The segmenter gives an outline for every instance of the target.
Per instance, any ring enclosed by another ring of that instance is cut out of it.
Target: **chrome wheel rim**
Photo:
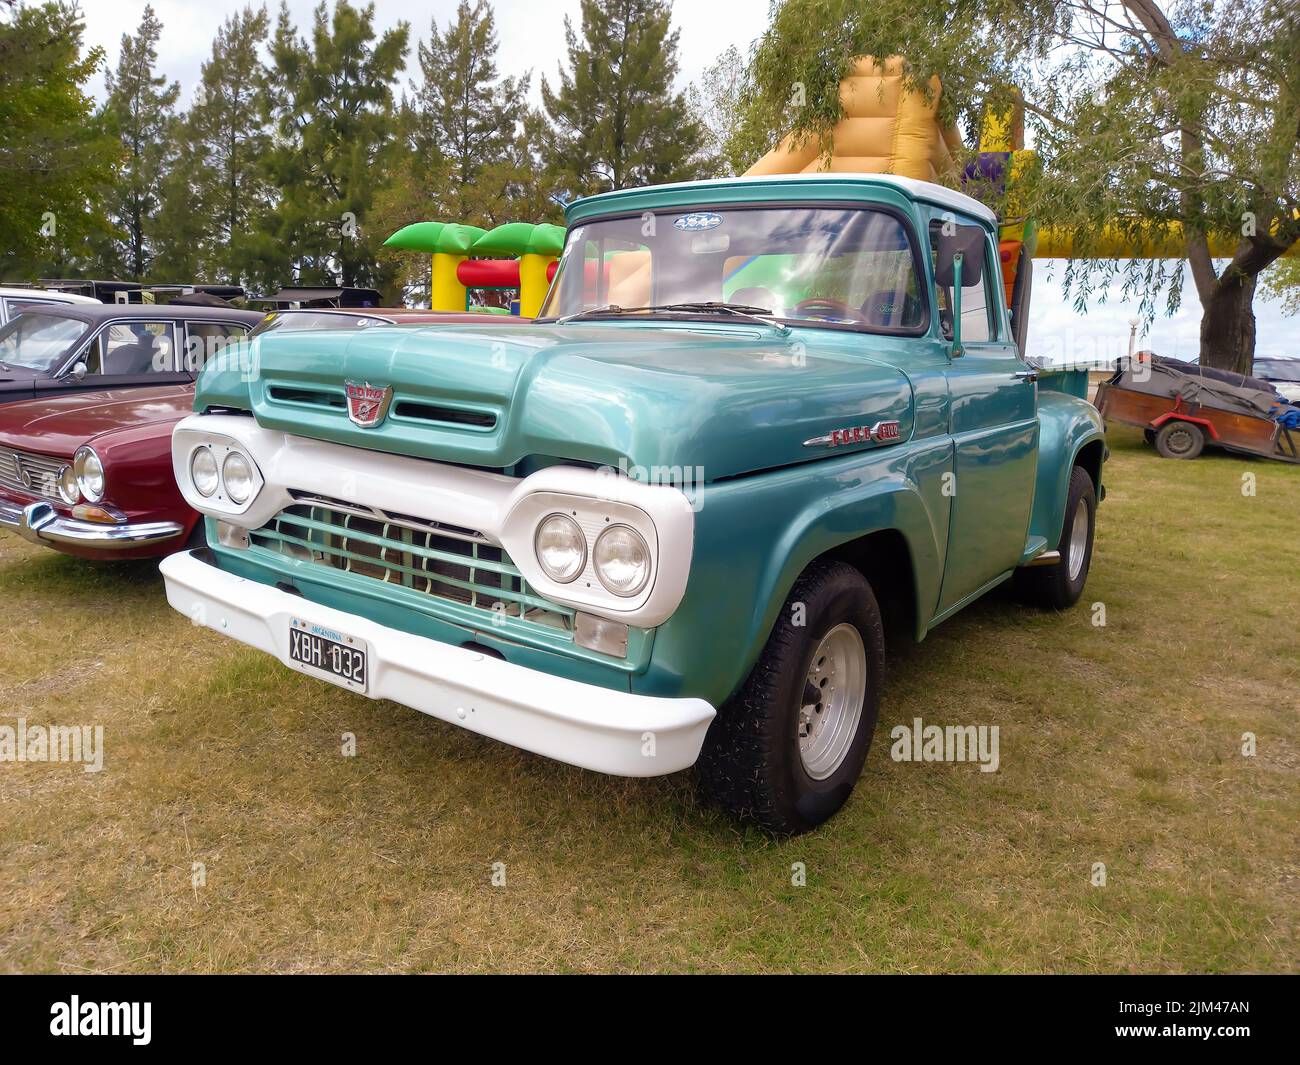
[[[1071,582],[1077,580],[1083,568],[1087,552],[1089,518],[1088,505],[1084,499],[1080,499],[1073,518],[1068,551],[1068,571]]]
[[[842,622],[825,634],[813,655],[807,676],[796,725],[801,762],[806,773],[813,779],[822,780],[832,775],[844,762],[858,728],[864,704],[867,675],[866,651],[861,636],[853,625]]]

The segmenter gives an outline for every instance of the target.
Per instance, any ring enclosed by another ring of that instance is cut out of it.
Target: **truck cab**
[[[207,516],[209,549],[172,556],[162,565],[171,604],[204,625],[275,655],[291,668],[373,698],[387,698],[508,743],[599,772],[648,777],[697,766],[702,788],[726,809],[775,833],[802,832],[828,819],[847,799],[863,769],[880,708],[886,614],[917,638],[1007,579],[1028,602],[1056,610],[1075,604],[1087,579],[1104,454],[1101,420],[1090,404],[1047,386],[1020,356],[1003,294],[995,217],[975,200],[940,186],[890,176],[833,174],[719,180],[612,192],[570,205],[565,247],[539,319],[530,325],[440,325],[256,337],[237,359],[209,364],[199,381],[195,412],[173,434],[173,468],[188,502]]]

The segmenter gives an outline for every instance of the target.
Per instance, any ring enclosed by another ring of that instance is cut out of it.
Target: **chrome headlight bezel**
[[[60,469],[56,479],[55,488],[61,500],[70,506],[74,506],[81,502],[82,496],[73,465],[67,464]]]
[[[101,459],[92,447],[87,445],[79,448],[74,455],[72,468],[81,497],[91,503],[100,503],[106,495],[106,473]]]

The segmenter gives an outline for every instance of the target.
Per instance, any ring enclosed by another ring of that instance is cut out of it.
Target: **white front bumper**
[[[392,700],[447,722],[536,753],[588,769],[621,776],[655,776],[679,771],[695,763],[715,709],[702,699],[641,696],[593,686],[515,665],[477,652],[405,633],[218,569],[188,551],[169,556],[161,565],[169,603],[193,621],[278,657],[287,667],[304,670],[289,658],[289,619],[297,618],[365,640],[368,645],[368,698]]]

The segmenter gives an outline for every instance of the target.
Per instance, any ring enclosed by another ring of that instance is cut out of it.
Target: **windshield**
[[[1300,359],[1294,360],[1257,360],[1254,364],[1254,376],[1270,380],[1291,383],[1300,383]]]
[[[282,332],[333,329],[357,329],[390,323],[385,319],[373,316],[305,310],[269,312],[251,331],[250,336],[257,336],[273,331]]]
[[[12,367],[22,367],[42,373],[50,373],[60,367],[76,344],[91,327],[82,321],[28,310],[0,329],[0,362]]]
[[[646,316],[671,312],[677,304],[730,304],[750,314],[765,313],[789,322],[850,325],[875,331],[920,333],[926,322],[926,304],[920,293],[914,250],[904,223],[884,211],[858,208],[739,208],[714,211],[668,211],[592,222],[572,228],[540,317],[554,318],[589,312],[586,317],[600,317],[600,309],[613,307]]]

